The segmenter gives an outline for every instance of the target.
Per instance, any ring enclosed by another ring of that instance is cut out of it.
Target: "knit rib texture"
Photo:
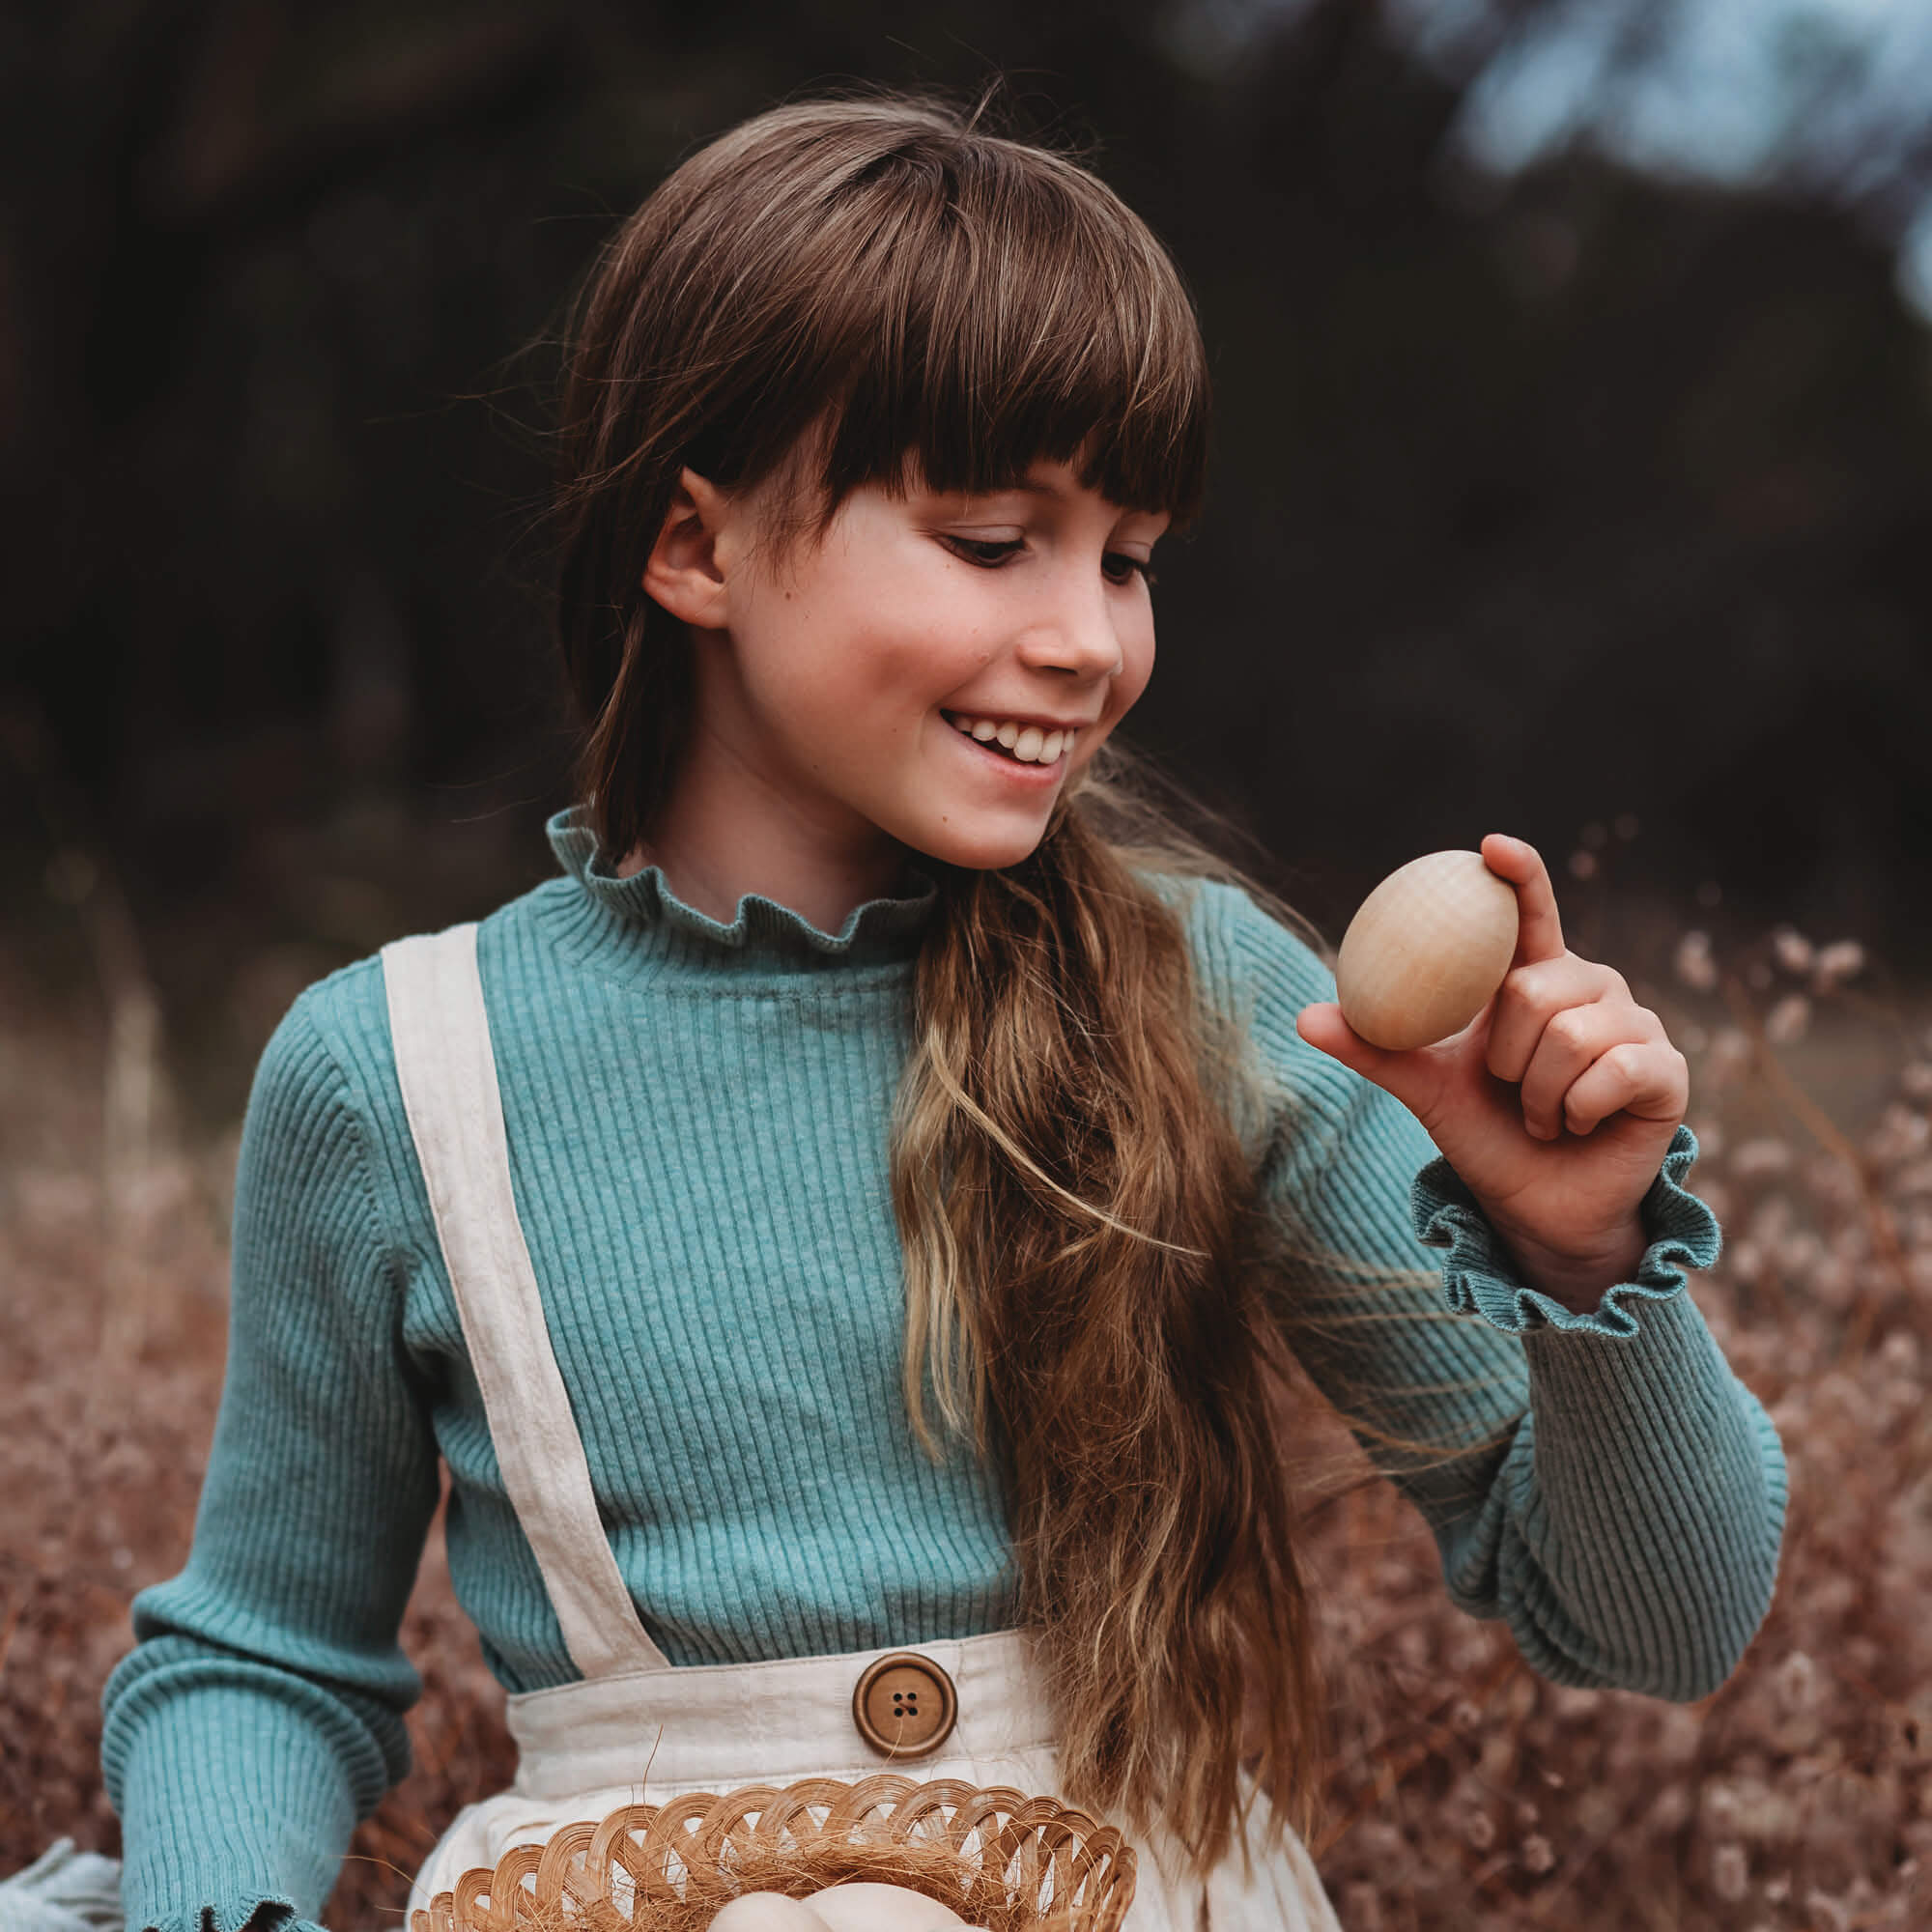
[[[576,812],[551,822],[561,873],[483,921],[477,940],[520,1216],[613,1555],[649,1632],[675,1666],[745,1662],[967,1636],[1011,1626],[1018,1581],[993,1474],[963,1445],[935,1466],[914,1442],[899,1392],[905,1281],[886,1177],[891,1106],[910,1040],[912,964],[936,897],[930,885],[859,907],[835,935],[754,895],[727,926],[678,901],[656,867],[617,880]],[[410,1767],[404,1715],[421,1688],[396,1634],[447,1463],[451,1577],[496,1675],[514,1693],[577,1677],[499,1474],[398,1092],[379,960],[328,977],[299,997],[262,1056],[237,1169],[227,1375],[191,1549],[183,1572],[135,1598],[134,1644],[104,1689],[103,1772],[124,1827],[123,1898],[130,1929],[238,1932],[251,1915],[312,1921],[333,1883],[352,1831]],[[1358,1433],[1435,1531],[1451,1598],[1473,1616],[1504,1619],[1531,1665],[1555,1681],[1695,1699],[1731,1672],[1770,1605],[1785,1504],[1784,1459],[1769,1418],[1729,1371],[1684,1283],[1718,1256],[1718,1225],[1684,1184],[1696,1146],[1682,1126],[1642,1208],[1651,1243],[1633,1280],[1579,1316],[1524,1285],[1472,1198],[1399,1102],[1297,1037],[1295,1012],[1334,991],[1320,958],[1233,887],[1174,885],[1205,989],[1242,1021],[1272,1103],[1255,1182],[1276,1227],[1321,1267],[1285,1266],[1275,1292],[1311,1376],[1347,1417],[1397,1429],[1408,1447]]]

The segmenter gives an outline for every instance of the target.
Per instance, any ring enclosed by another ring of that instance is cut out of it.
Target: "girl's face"
[[[871,484],[845,498],[825,535],[767,563],[757,552],[755,511],[686,471],[686,564],[700,568],[696,609],[678,610],[665,580],[646,585],[692,625],[699,668],[696,763],[735,766],[741,809],[782,810],[856,864],[875,863],[885,840],[973,869],[1010,866],[1034,851],[1057,796],[1143,693],[1154,661],[1154,632],[1146,567],[1168,516],[1123,510],[1080,485],[1068,466],[1040,463],[1020,488],[974,497],[915,491],[901,499]],[[674,508],[652,570],[678,524]],[[710,537],[708,556],[694,527],[701,520]]]

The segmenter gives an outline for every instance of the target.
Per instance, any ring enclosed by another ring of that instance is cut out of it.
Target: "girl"
[[[1317,1694],[1268,1393],[1288,1343],[1433,1525],[1455,1602],[1508,1623],[1530,1663],[1556,1681],[1697,1699],[1728,1675],[1769,1605],[1784,1495],[1779,1445],[1684,1291],[1719,1237],[1690,1193],[1685,1062],[1616,974],[1568,952],[1539,854],[1493,834],[1482,853],[1520,895],[1521,945],[1492,1008],[1443,1046],[1382,1054],[1343,1024],[1318,939],[1171,823],[1114,735],[1152,670],[1151,555],[1201,497],[1208,398],[1200,333],[1177,270],[1148,230],[1092,175],[932,102],[887,99],[791,105],[745,124],[681,164],[607,248],[580,312],[563,408],[559,628],[585,731],[579,805],[550,825],[561,874],[474,926],[401,944],[309,989],[263,1056],[239,1163],[229,1372],[188,1566],[135,1603],[136,1644],[105,1690],[105,1776],[124,1823],[128,1924],[182,1932],[316,1913],[354,1828],[408,1768],[404,1713],[419,1688],[396,1634],[446,1462],[451,1575],[506,1690],[522,1755],[516,1787],[463,1813],[418,1874],[412,1905],[562,1821],[684,1791],[895,1768],[1058,1795],[1120,1822],[1143,1852],[1131,1932],[1334,1926],[1300,1836],[1317,1776]]]

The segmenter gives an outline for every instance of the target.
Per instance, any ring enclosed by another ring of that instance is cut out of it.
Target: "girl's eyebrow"
[[[1061,498],[1065,494],[1052,485],[1030,483],[1016,483],[981,490],[963,490],[934,494],[933,500],[941,506],[951,506],[961,513],[969,512],[973,506],[1014,495],[1026,495],[1049,498]]]
[[[1013,494],[1022,494],[1059,501],[1069,500],[1074,493],[1057,480],[1037,480],[1028,478],[981,491],[969,490],[952,493],[950,499],[968,504]],[[1122,510],[1123,515],[1159,516],[1167,513],[1156,511],[1136,512]]]
[[[1073,494],[1058,481],[1038,481],[1028,479],[981,492],[961,493],[970,500],[977,497],[996,497],[1009,494],[1024,494],[1065,500]],[[1166,514],[1158,511],[1136,512],[1123,510],[1123,514],[1143,514],[1151,516]]]
[[[1059,497],[1065,494],[1058,484],[1026,480],[1022,480],[977,490],[966,489],[948,494],[959,499],[969,501],[1013,494],[1024,494],[1048,497]]]

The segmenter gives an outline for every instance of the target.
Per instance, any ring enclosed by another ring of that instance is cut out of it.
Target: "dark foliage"
[[[1281,859],[1290,895],[1330,926],[1399,858],[1508,828],[1560,856],[1584,821],[1634,815],[1652,883],[1680,902],[1709,880],[1749,911],[1861,930],[1910,972],[1932,960],[1923,896],[1890,889],[1932,860],[1932,764],[1918,751],[1932,699],[1927,340],[1893,296],[1886,254],[1834,214],[1792,200],[1669,190],[1573,158],[1503,193],[1460,178],[1441,158],[1456,89],[1414,63],[1354,0],[1294,8],[1234,70],[1210,79],[1178,54],[1173,5],[972,6],[646,9],[596,0],[296,8],[284,0],[140,0],[15,18],[0,261],[0,382],[13,544],[0,703],[42,716],[80,813],[121,861],[171,1017],[191,1030],[226,991],[222,964],[270,940],[332,964],[440,910],[477,911],[545,867],[535,821],[561,797],[569,738],[546,640],[543,426],[559,305],[610,225],[692,144],[781,96],[872,78],[977,90],[999,69],[1017,129],[1094,144],[1095,164],[1168,238],[1200,298],[1221,407],[1205,525],[1162,561],[1162,667],[1134,723],[1142,739],[1248,821]],[[33,894],[51,848],[13,772],[7,882]]]

